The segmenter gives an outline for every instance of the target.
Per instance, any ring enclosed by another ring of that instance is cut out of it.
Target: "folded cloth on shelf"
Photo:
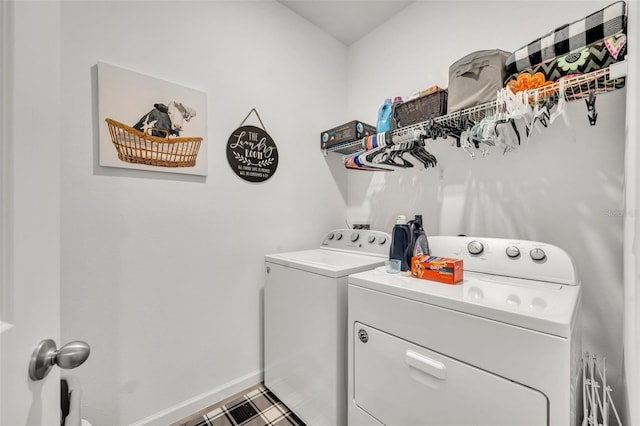
[[[551,59],[586,47],[619,33],[626,33],[626,2],[618,1],[580,20],[561,26],[517,50],[507,58],[506,65],[507,75],[511,75]]]
[[[515,93],[521,90],[532,89],[542,86],[546,82],[554,82],[564,76],[587,73],[608,67],[613,63],[624,60],[626,53],[627,36],[623,33],[619,33],[602,41],[557,57],[526,69],[507,78],[506,84]],[[535,76],[542,80],[543,84],[526,86],[528,81],[534,82]],[[525,78],[531,74],[531,79]]]

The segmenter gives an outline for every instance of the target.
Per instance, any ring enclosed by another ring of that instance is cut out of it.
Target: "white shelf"
[[[556,96],[560,91],[561,84],[564,85],[564,96],[567,101],[571,101],[586,98],[592,94],[596,95],[616,90],[625,86],[626,61],[622,61],[607,68],[580,75],[564,78],[562,83],[559,81],[541,88],[528,90],[529,99],[539,99],[543,100],[551,96]],[[438,124],[448,129],[460,128],[463,119],[468,119],[475,122],[479,122],[485,117],[495,113],[496,102],[492,101],[484,104],[454,112],[425,121],[390,131],[393,137],[409,130],[424,130],[434,124]],[[330,152],[336,152],[344,154],[353,153],[365,150],[365,138],[323,150],[325,155]]]

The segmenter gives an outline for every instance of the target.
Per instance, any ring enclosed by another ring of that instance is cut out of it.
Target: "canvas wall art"
[[[100,166],[116,167],[207,176],[208,171],[207,156],[207,104],[206,93],[112,65],[98,62],[98,98],[100,133]]]

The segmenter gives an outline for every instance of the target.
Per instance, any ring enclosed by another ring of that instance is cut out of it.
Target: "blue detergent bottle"
[[[377,133],[382,133],[386,132],[391,131],[392,104],[392,100],[390,98],[386,98],[384,104],[380,108],[378,113],[377,130],[376,128]]]

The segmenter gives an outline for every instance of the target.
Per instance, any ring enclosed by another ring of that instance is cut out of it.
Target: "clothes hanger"
[[[566,81],[566,77],[561,77],[558,81],[557,104],[556,110],[550,114],[549,121],[552,124],[557,118],[561,116],[566,125],[569,126],[568,118],[566,112],[566,105],[567,105],[565,89]]]
[[[597,114],[595,105],[596,97],[595,92],[591,91],[589,93],[589,97],[585,100],[587,107],[588,112],[587,116],[590,124],[592,126],[596,125],[597,118],[598,114]]]
[[[422,163],[426,167],[424,168],[434,167],[437,165],[437,161],[436,157],[425,149],[425,144],[424,140],[420,140],[415,142],[413,148],[409,152],[412,156]]]
[[[412,163],[406,160],[402,155],[408,151],[404,150],[392,150],[383,162],[384,164],[388,164],[393,166],[405,168],[410,168],[415,166]],[[403,163],[398,163],[395,159],[400,159]]]

